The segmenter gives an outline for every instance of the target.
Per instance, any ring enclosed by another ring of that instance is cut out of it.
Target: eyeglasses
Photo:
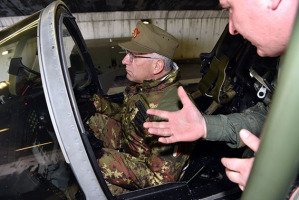
[[[134,58],[143,58],[156,59],[160,59],[158,58],[151,57],[145,56],[141,56],[132,54],[130,51],[126,50],[125,51],[127,55],[128,53],[129,57],[129,61],[132,62],[133,62]]]

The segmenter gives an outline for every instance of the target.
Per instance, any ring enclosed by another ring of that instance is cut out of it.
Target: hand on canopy
[[[155,109],[151,109],[147,110],[148,114],[157,116],[164,119],[168,120],[168,122],[145,122],[144,125],[145,128],[149,128],[149,133],[160,136],[159,142],[164,143],[173,143],[183,141],[194,141],[203,137],[204,139],[206,136],[206,123],[202,115],[196,107],[189,98],[182,86],[178,88],[178,96],[180,97],[183,107],[181,110],[173,112],[163,111]]]

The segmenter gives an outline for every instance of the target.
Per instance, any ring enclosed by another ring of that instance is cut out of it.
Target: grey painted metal
[[[286,195],[291,184],[298,173],[299,167],[299,101],[299,91],[298,89],[299,81],[298,77],[299,73],[299,66],[298,68],[299,58],[298,54],[299,50],[299,16],[298,14],[289,47],[283,60],[281,68],[281,72],[271,109],[262,134],[262,139],[248,183],[243,195],[241,199],[250,200],[254,199],[273,200],[278,200],[285,199]]]
[[[39,35],[38,45],[39,63],[40,61],[42,79],[44,91],[52,122],[60,145],[64,150],[65,159],[69,162],[72,169],[87,199],[106,199],[106,198],[99,184],[91,165],[86,152],[80,136],[75,117],[73,113],[71,103],[69,99],[65,81],[62,70],[63,69],[60,63],[56,33],[54,21],[57,7],[60,5],[65,5],[61,2],[57,1],[51,4],[42,12],[39,26],[38,37]],[[73,95],[71,92],[69,95]]]

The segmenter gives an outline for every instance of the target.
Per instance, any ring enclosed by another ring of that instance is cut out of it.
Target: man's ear
[[[271,4],[269,7],[273,10],[276,10],[279,6],[282,0],[270,0]]]
[[[158,60],[156,60],[153,62],[154,66],[153,67],[153,71],[154,75],[156,75],[162,72],[164,68],[164,61],[162,60],[156,59]]]

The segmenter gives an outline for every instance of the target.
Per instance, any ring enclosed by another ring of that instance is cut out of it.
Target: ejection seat
[[[228,25],[227,25],[215,46],[210,53],[200,53],[201,63],[201,68],[202,78],[194,90],[189,91],[202,112],[206,114],[227,114],[235,112],[240,112],[265,98],[267,93],[273,93],[274,90],[270,83],[272,81],[274,72],[279,59],[275,58],[262,58],[257,55],[255,47],[240,35],[231,35],[228,30]],[[237,101],[242,101],[243,104],[238,103]],[[244,95],[250,96],[245,98]]]
[[[230,83],[231,81],[231,74],[235,67],[242,58],[242,55],[246,54],[250,45],[242,36],[238,35],[230,35],[228,29],[228,24],[224,30],[221,36],[214,47],[210,53],[201,53],[200,56],[202,62],[201,65],[201,73],[203,74],[203,78],[202,78],[197,86],[197,90],[192,92],[192,97],[196,99],[202,96],[210,97],[213,101],[209,107],[203,112],[206,114],[211,114],[222,104],[228,103],[237,94],[232,88]]]

